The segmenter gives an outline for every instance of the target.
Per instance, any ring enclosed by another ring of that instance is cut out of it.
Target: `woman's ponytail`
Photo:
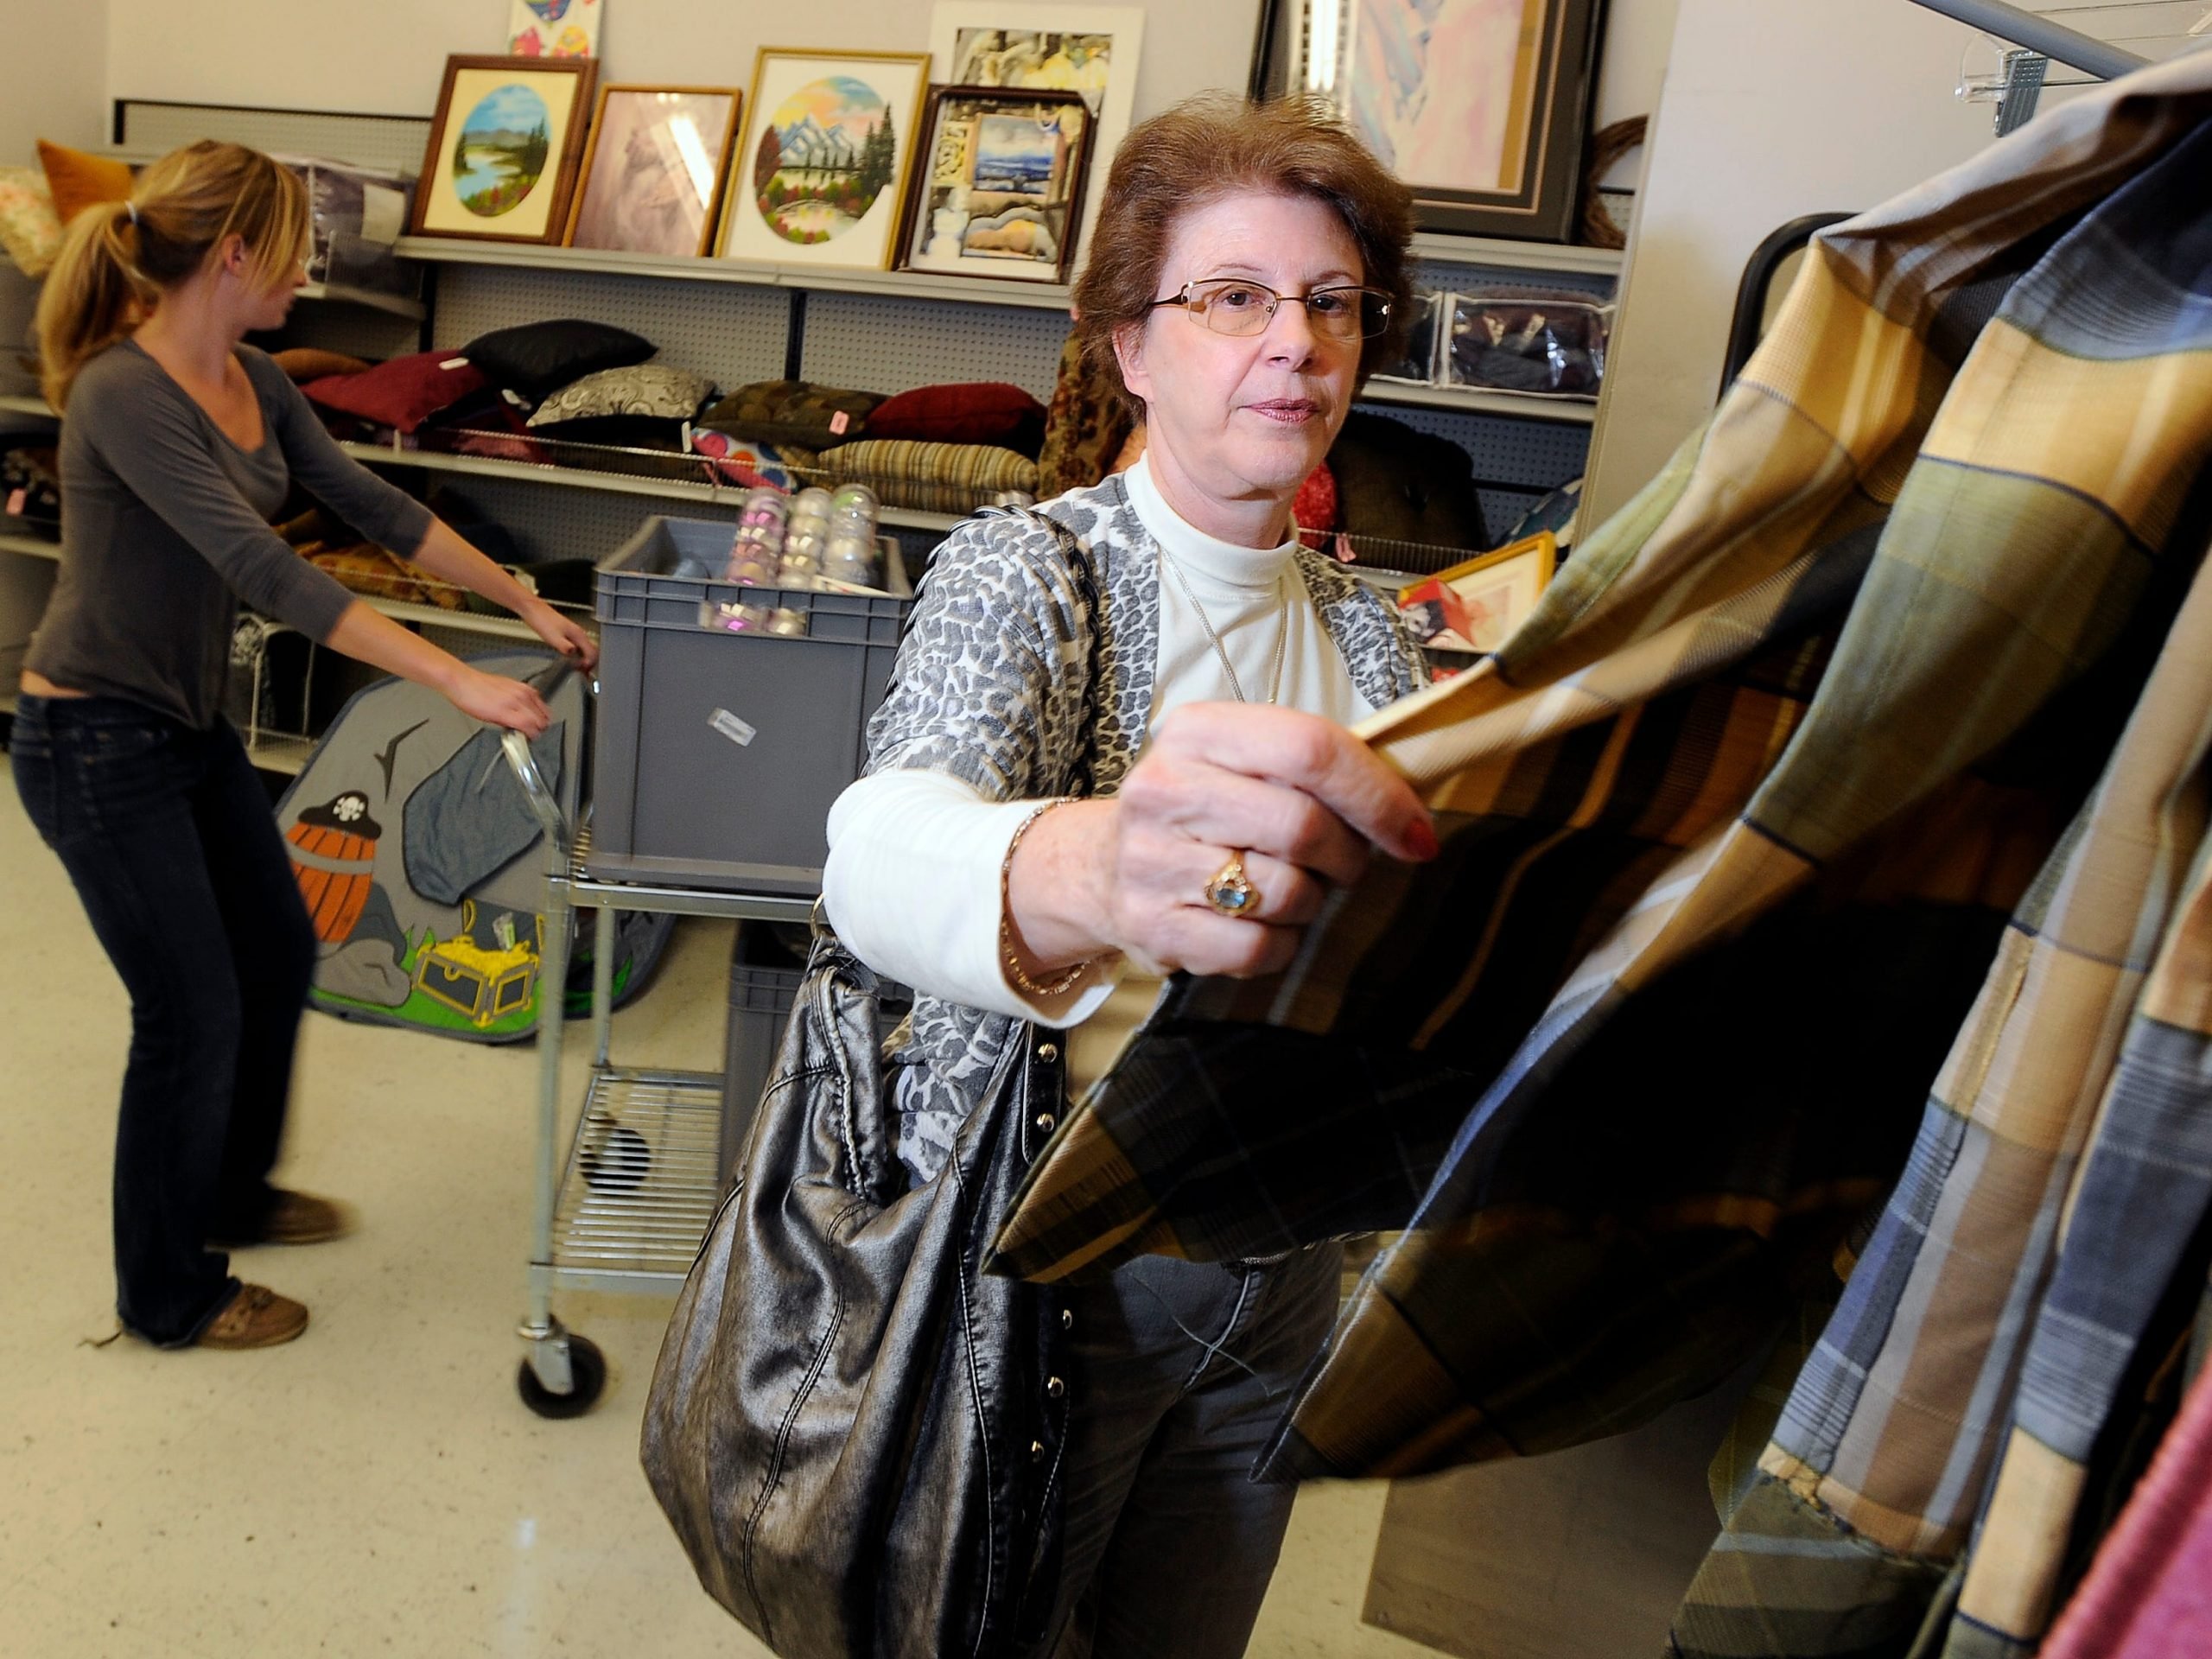
[[[262,153],[237,144],[203,140],[153,162],[137,177],[129,200],[86,207],[71,221],[39,301],[35,325],[42,387],[50,404],[60,410],[83,365],[133,330],[163,291],[196,275],[226,237],[236,234],[251,251],[254,277],[272,285],[283,280],[307,248],[308,221],[306,192],[296,175]]]
[[[137,273],[138,230],[130,202],[97,204],[79,213],[68,226],[62,247],[46,278],[36,312],[35,327],[43,391],[56,410],[64,409],[72,384],[85,361],[123,337],[135,322],[146,297]]]

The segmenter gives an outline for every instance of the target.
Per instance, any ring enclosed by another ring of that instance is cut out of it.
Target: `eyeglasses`
[[[1280,295],[1262,285],[1242,278],[1217,278],[1185,283],[1178,294],[1154,302],[1152,307],[1180,306],[1194,319],[1215,333],[1235,336],[1259,335],[1269,326],[1281,303],[1295,302],[1304,306],[1313,334],[1340,344],[1381,335],[1388,327],[1391,304],[1383,290],[1350,285],[1318,288],[1301,296]]]

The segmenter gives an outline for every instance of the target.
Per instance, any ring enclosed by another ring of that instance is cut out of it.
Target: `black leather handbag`
[[[939,1173],[911,1188],[896,1155],[896,1127],[878,1042],[876,976],[825,931],[818,933],[786,1034],[739,1169],[677,1301],[645,1406],[641,1455],[650,1481],[709,1592],[783,1659],[1018,1655],[1044,1641],[1057,1587],[1067,1394],[1054,1354],[1065,1338],[1061,1310],[1038,1287],[982,1274],[979,1266],[1061,1110],[1065,1078],[1061,1037],[1028,1027],[1005,1050]],[[1064,531],[1063,545],[1096,616],[1088,559]]]

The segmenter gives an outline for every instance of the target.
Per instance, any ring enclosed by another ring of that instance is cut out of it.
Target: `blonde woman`
[[[281,324],[304,276],[308,209],[300,181],[264,155],[234,145],[202,142],[147,168],[128,200],[87,209],[73,222],[41,298],[36,327],[46,395],[61,413],[62,557],[54,595],[26,658],[11,746],[12,769],[29,818],[64,865],[132,1001],[133,1033],[122,1094],[112,1196],[119,1316],[127,1331],[161,1347],[254,1348],[290,1340],[306,1327],[304,1306],[232,1277],[217,1242],[302,1244],[339,1236],[346,1220],[334,1203],[271,1185],[287,1106],[294,1043],[314,959],[314,937],[265,795],[219,703],[240,599],[321,644],[436,690],[474,718],[537,734],[550,717],[533,690],[474,670],[384,617],[296,556],[268,526],[296,483],[372,539],[518,613],[554,648],[588,667],[596,653],[585,632],[537,600],[420,505],[346,458],[282,372],[243,337]]]

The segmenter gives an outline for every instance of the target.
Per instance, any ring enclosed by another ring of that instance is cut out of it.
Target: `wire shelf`
[[[680,1281],[690,1270],[721,1196],[721,1078],[709,1073],[613,1071],[594,1072],[561,1184],[555,1217],[551,1266],[563,1280],[616,1287],[641,1281]]]

